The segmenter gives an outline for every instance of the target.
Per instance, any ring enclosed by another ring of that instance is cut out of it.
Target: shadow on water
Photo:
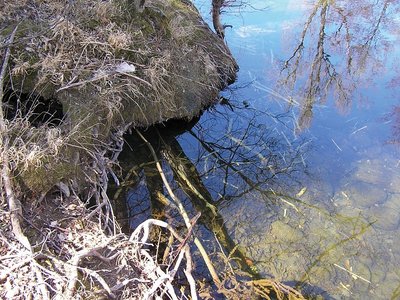
[[[321,209],[303,201],[288,191],[299,190],[298,173],[302,176],[308,172],[303,158],[308,149],[308,142],[300,139],[290,141],[284,119],[292,117],[285,115],[276,116],[250,107],[245,103],[223,104],[206,112],[200,119],[185,123],[181,121],[171,121],[164,124],[140,130],[153,147],[171,186],[193,216],[200,212],[198,234],[206,240],[215,257],[220,263],[219,269],[234,268],[246,277],[257,279],[267,276],[271,277],[267,269],[260,269],[250,253],[253,249],[243,245],[238,241],[232,221],[240,220],[242,211],[238,207],[252,207],[255,200],[263,203],[264,219],[273,222],[276,218],[277,213],[287,209],[297,210],[297,205],[304,205],[311,209]],[[116,207],[116,215],[126,233],[149,217],[163,219],[176,225],[183,221],[168,205],[170,201],[152,155],[147,146],[136,133],[125,136],[126,144],[119,160],[122,168],[119,175],[122,179],[120,188],[109,191]],[[255,239],[264,232],[248,232],[250,238]],[[249,226],[258,222],[256,216],[247,220]],[[222,249],[225,259],[218,254]],[[226,215],[226,211],[232,212]]]
[[[164,219],[164,207],[169,200],[164,199],[163,184],[159,173],[156,167],[154,159],[145,142],[134,132],[124,136],[125,141],[125,145],[123,150],[119,157],[121,168],[119,176],[122,180],[120,187],[111,191],[113,195],[114,202],[117,207],[117,218],[122,226],[124,231],[129,233],[131,228],[134,228],[149,217]],[[168,126],[170,122],[163,125],[150,127],[142,131],[142,133],[152,146],[156,152],[157,156],[161,158],[161,152],[163,145],[159,132],[167,131],[167,136],[171,138],[184,132],[199,120],[195,119],[191,122],[177,121]],[[166,128],[171,128],[169,132]]]
[[[201,212],[199,221],[209,232],[213,234],[224,249],[235,259],[241,270],[247,273],[253,278],[260,278],[259,274],[252,269],[247,258],[230,236],[224,224],[223,218],[218,211],[218,207],[213,198],[204,184],[196,167],[186,155],[176,138],[179,135],[186,131],[190,131],[196,120],[186,123],[179,121],[172,121],[160,126],[154,126],[142,131],[142,133],[156,151],[156,155],[161,159],[165,169],[170,171],[171,185],[182,192],[189,203],[193,214]],[[121,154],[120,161],[123,166],[131,166],[127,174],[131,174],[137,178],[129,188],[128,201],[129,213],[121,212],[123,218],[129,220],[124,228],[133,227],[144,218],[134,218],[138,211],[142,213],[147,204],[143,204],[143,199],[149,198],[150,207],[147,207],[146,217],[162,219],[171,221],[172,215],[167,216],[169,200],[169,195],[165,193],[163,182],[155,163],[154,159],[147,146],[137,133],[133,133],[125,138],[129,149]],[[139,193],[140,197],[133,197],[140,202],[132,201],[132,195],[136,186],[140,185],[140,177],[146,186],[146,194]],[[124,203],[125,194],[119,194],[123,197],[115,201]]]

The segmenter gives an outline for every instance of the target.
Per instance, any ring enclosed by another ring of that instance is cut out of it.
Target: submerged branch
[[[242,270],[246,272],[254,278],[259,278],[261,277],[259,273],[254,271],[248,263],[247,256],[239,249],[234,241],[230,236],[227,229],[223,218],[216,208],[212,203],[213,201],[212,197],[202,181],[195,167],[185,154],[176,139],[171,139],[168,144],[164,142],[165,149],[163,152],[165,158],[171,167],[178,184],[192,202],[196,209],[202,213],[201,221],[208,229],[214,233],[217,239],[230,254],[234,257]]]
[[[185,222],[185,224],[188,230],[191,230],[192,225],[189,217],[186,211],[178,197],[174,193],[163,171],[158,158],[151,144],[147,140],[140,132],[140,131],[136,129],[136,132],[140,137],[146,144],[150,151],[155,161],[157,169],[159,172],[165,186],[170,196],[178,208],[178,210]],[[216,285],[219,286],[221,285],[221,281],[204,247],[198,238],[194,236],[194,242],[202,256],[211,275]]]

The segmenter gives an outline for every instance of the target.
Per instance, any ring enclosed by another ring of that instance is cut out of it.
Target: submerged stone
[[[386,189],[391,192],[400,192],[400,165],[398,160],[389,158],[383,158],[379,159],[366,159],[358,161],[355,165],[355,170],[352,177],[357,180],[359,180],[371,184],[375,185],[379,185],[382,189]]]
[[[384,205],[371,207],[368,212],[370,213],[372,217],[376,219],[376,222],[372,225],[375,227],[379,229],[386,230],[386,231],[397,230],[399,227],[400,220],[400,216],[398,212],[398,210],[394,210],[393,207],[390,206],[385,203]]]

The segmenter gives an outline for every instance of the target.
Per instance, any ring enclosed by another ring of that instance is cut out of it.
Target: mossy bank
[[[23,144],[26,153],[31,153],[33,148],[38,150],[31,155],[31,163],[27,164],[17,160],[21,185],[36,193],[45,193],[61,182],[73,185],[76,189],[81,190],[87,180],[95,180],[96,172],[91,166],[94,157],[113,155],[113,137],[117,132],[120,136],[129,126],[147,126],[174,118],[190,119],[215,102],[219,91],[235,79],[237,66],[224,42],[214,34],[204,22],[191,2],[184,0],[146,0],[143,7],[139,7],[135,1],[123,0],[95,1],[23,0],[18,2],[6,1],[0,2],[0,38],[4,49],[9,35],[18,25],[17,34],[11,48],[10,70],[5,88],[12,97],[4,98],[6,115],[23,118],[20,108],[24,105],[21,95],[29,95],[30,102],[60,103],[62,119],[55,125],[50,121],[31,123],[33,134],[20,135],[18,125],[13,143],[19,150],[18,141]],[[38,103],[31,103],[24,111],[33,115],[32,108]]]

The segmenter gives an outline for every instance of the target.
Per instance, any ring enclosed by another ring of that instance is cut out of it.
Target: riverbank
[[[219,91],[235,79],[237,66],[224,42],[214,34],[202,20],[194,6],[189,1],[146,1],[143,7],[134,1],[116,1],[38,1],[2,2],[0,10],[1,59],[3,67],[2,97],[3,116],[1,157],[3,166],[1,212],[1,251],[3,270],[0,276],[2,297],[12,299],[39,298],[43,299],[121,297],[141,298],[161,293],[165,285],[170,295],[174,295],[170,274],[156,266],[156,262],[139,241],[139,233],[130,237],[121,233],[113,214],[111,203],[106,193],[109,179],[115,177],[118,167],[118,156],[123,144],[122,136],[130,127],[147,126],[173,118],[190,119],[196,116],[206,107],[216,102]]]
[[[118,156],[124,143],[123,136],[128,131],[173,119],[193,119],[204,109],[217,102],[219,91],[235,80],[238,67],[223,40],[212,32],[189,0],[146,1],[142,7],[137,1],[120,0],[100,1],[35,1],[6,2],[0,3],[1,103],[1,139],[2,185],[0,215],[0,256],[2,267],[0,278],[1,297],[7,299],[90,299],[162,297],[167,294],[172,298],[188,295],[195,300],[198,289],[205,296],[213,294],[209,285],[196,286],[191,274],[193,270],[189,245],[198,216],[191,218],[185,214],[177,197],[168,190],[171,206],[178,207],[187,228],[179,232],[163,221],[150,219],[138,226],[130,236],[122,233],[114,215],[113,204],[107,194],[110,179],[118,185],[120,180]],[[270,280],[239,283],[234,276],[220,278],[200,243],[194,239],[195,244],[202,254],[217,289],[229,298],[243,288],[250,294],[258,289],[265,292],[271,287],[278,293],[286,288]],[[159,264],[157,255],[158,245],[151,252],[149,232],[155,227],[164,230],[173,236],[164,253],[168,259],[167,263]],[[182,289],[178,291],[175,278],[178,273],[184,277]],[[235,284],[235,290],[224,288],[226,279]],[[293,290],[285,290],[298,296]],[[148,151],[154,153],[150,145]]]

